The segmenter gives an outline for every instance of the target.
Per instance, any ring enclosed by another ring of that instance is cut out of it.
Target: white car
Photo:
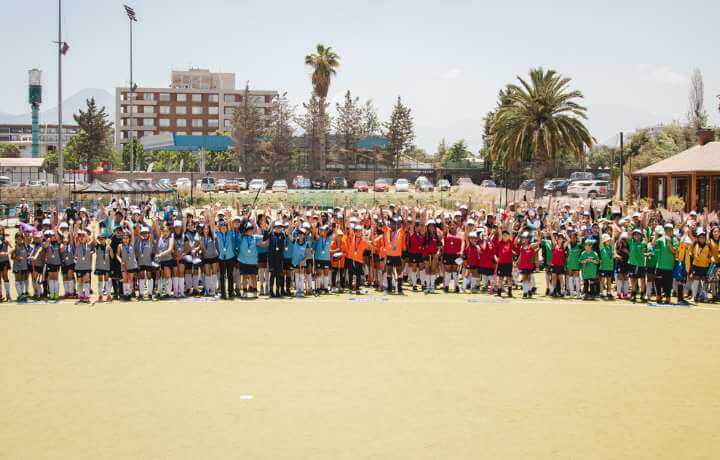
[[[567,194],[572,197],[588,198],[607,197],[609,190],[607,181],[597,180],[584,181],[580,180],[571,183],[567,189]]]
[[[395,191],[398,192],[409,192],[409,182],[407,179],[401,178],[396,180],[395,185]]]
[[[175,183],[175,186],[178,188],[185,187],[189,188],[191,185],[191,181],[189,178],[183,177],[182,178],[178,178]]]
[[[288,190],[288,186],[287,182],[283,179],[279,179],[281,180],[275,180],[272,185],[272,192],[287,192]]]
[[[267,187],[267,184],[264,179],[254,179],[252,180],[251,180],[248,186],[248,190],[252,192],[265,191]]]

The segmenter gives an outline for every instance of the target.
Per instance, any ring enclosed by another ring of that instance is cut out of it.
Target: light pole
[[[133,81],[133,42],[132,38],[133,22],[137,22],[137,18],[134,9],[127,5],[123,5],[129,19],[130,27],[130,91],[129,95],[130,99],[130,118],[129,116],[130,126],[128,131],[130,139],[130,171],[134,172],[134,151],[135,145],[134,138],[135,130],[133,132],[135,119],[134,118],[134,93],[136,88]]]
[[[58,38],[57,42],[58,48],[58,113],[57,136],[57,143],[58,165],[57,169],[58,177],[57,213],[61,213],[64,206],[64,158],[62,132],[63,128],[62,123],[62,57],[67,53],[69,46],[62,39],[62,27],[61,23],[62,13],[62,0],[58,0]]]

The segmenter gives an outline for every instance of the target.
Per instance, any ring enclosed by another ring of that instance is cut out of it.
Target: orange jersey
[[[384,228],[385,246],[386,255],[394,257],[400,257],[405,248],[406,239],[405,234],[405,229],[401,228],[394,232],[387,226]]]
[[[345,237],[343,236],[338,243],[337,238],[332,240],[330,245],[331,261],[331,266],[334,268],[343,268],[345,263]],[[342,252],[342,256],[338,257],[333,257],[338,251]]]
[[[385,257],[386,253],[385,252],[385,235],[378,235],[373,239],[372,244],[372,252],[380,257],[380,258]]]
[[[360,235],[356,235],[354,231],[351,235],[347,235],[344,240],[346,241],[345,247],[344,251],[348,258],[352,259],[354,261],[362,263],[364,260],[364,252],[369,246],[368,242]]]

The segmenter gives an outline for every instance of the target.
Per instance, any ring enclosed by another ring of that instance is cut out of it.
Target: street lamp
[[[134,127],[134,93],[137,88],[133,81],[133,43],[132,38],[133,22],[137,22],[137,18],[134,9],[127,5],[123,5],[130,24],[130,91],[129,95],[130,99],[130,126],[128,132],[130,139],[130,171],[134,172],[134,147],[135,149],[134,135],[135,131],[133,131]]]

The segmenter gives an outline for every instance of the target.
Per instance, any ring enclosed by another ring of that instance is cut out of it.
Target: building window
[[[184,115],[187,113],[186,108],[185,106],[176,106],[175,111],[176,114],[180,115]]]
[[[176,126],[179,127],[186,127],[187,125],[187,120],[185,119],[176,119]]]
[[[193,106],[192,109],[192,114],[195,115],[199,115],[203,114],[203,106]]]
[[[159,113],[165,115],[170,114],[170,106],[160,106],[159,109]]]
[[[144,131],[143,134],[145,136],[154,135],[154,131]]]
[[[162,127],[169,127],[170,125],[170,119],[168,118],[160,118],[159,121],[159,126]]]
[[[203,120],[201,119],[193,119],[192,122],[192,127],[196,128],[200,127],[199,128],[203,127]]]
[[[231,128],[232,127],[232,123],[231,120],[225,119],[223,125],[224,123],[224,127],[226,130]]]
[[[208,113],[211,115],[218,115],[219,111],[219,108],[216,106],[210,106],[208,109]]]
[[[219,120],[217,119],[209,119],[208,122],[208,127],[211,128],[218,128],[219,126]]]
[[[154,107],[150,106],[147,106],[143,107],[143,113],[148,114],[153,114],[154,112]]]
[[[235,95],[225,95],[224,98],[224,102],[227,103],[234,103],[235,101]]]
[[[187,101],[186,94],[177,94],[177,99],[175,99],[179,102],[183,102]]]
[[[143,118],[143,123],[142,125],[146,127],[154,127],[154,119],[150,118],[145,118],[144,120]]]
[[[198,131],[194,131],[193,130],[192,135],[196,136],[200,136],[204,134],[203,133]]]
[[[218,103],[219,101],[219,95],[217,94],[210,94],[209,97],[209,102],[214,103]]]
[[[174,133],[177,135],[185,135],[188,133],[184,131],[178,131]]]
[[[230,115],[230,116],[234,115],[235,109],[235,107],[225,107],[224,110],[225,115]]]
[[[170,94],[168,93],[160,93],[159,96],[159,100],[162,102],[169,102],[170,100]]]
[[[202,94],[192,94],[192,102],[202,102]]]
[[[143,93],[143,100],[148,101],[153,101],[154,99],[154,93]]]

